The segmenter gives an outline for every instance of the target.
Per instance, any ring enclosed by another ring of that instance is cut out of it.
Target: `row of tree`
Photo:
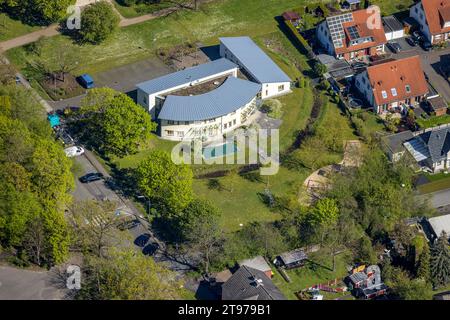
[[[39,265],[52,265],[62,262],[67,257],[69,244],[68,230],[64,215],[65,206],[72,200],[68,193],[73,186],[73,177],[71,171],[71,163],[65,155],[61,146],[55,142],[50,128],[46,122],[42,109],[30,96],[27,91],[15,86],[1,86],[0,91],[0,230],[0,240],[1,246],[7,249],[17,257],[17,262],[24,263],[33,262]]]

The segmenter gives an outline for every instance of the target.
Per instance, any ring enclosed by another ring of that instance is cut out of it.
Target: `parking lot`
[[[127,93],[135,89],[136,84],[170,73],[172,70],[159,59],[156,58],[149,59],[119,67],[92,75],[95,83],[95,87],[108,87],[121,92]],[[82,95],[73,98],[57,101],[49,102],[54,109],[62,109],[69,106],[79,106],[82,99],[85,95]]]

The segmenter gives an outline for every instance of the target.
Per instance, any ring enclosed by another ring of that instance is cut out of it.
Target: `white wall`
[[[283,82],[279,83],[266,83],[262,84],[261,98],[263,99],[270,98],[288,93],[291,91],[290,88],[290,82]]]
[[[405,37],[404,36],[404,30],[401,30],[397,31],[385,32],[385,34],[387,41],[393,40],[401,38]]]
[[[224,134],[234,130],[244,124],[241,120],[243,112],[253,109],[256,110],[256,96],[251,102],[231,113],[217,118],[208,120],[191,122],[187,124],[183,121],[173,124],[169,124],[167,120],[161,120],[160,124],[161,128],[161,138],[169,140],[180,141],[184,139],[189,140],[194,139],[193,130],[198,129],[209,128],[210,126],[217,127],[217,130],[212,130],[213,135],[209,136],[209,130],[206,131],[207,140],[210,141],[221,138]],[[169,136],[167,131],[172,131],[174,132],[173,136]],[[178,132],[182,132],[182,135],[179,135]],[[225,124],[227,125],[225,129]]]

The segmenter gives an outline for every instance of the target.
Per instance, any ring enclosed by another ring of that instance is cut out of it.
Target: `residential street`
[[[0,300],[58,300],[64,298],[66,290],[58,288],[61,284],[53,271],[42,272],[25,270],[4,266],[0,266]]]

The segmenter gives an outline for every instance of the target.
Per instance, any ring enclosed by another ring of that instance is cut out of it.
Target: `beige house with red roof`
[[[414,18],[419,23],[420,29],[427,38],[430,43],[435,44],[445,41],[448,41],[450,37],[450,0],[422,0],[410,8],[410,16]]]
[[[316,37],[328,54],[333,55],[339,59],[344,59],[348,61],[368,56],[378,55],[385,52],[384,44],[387,42],[379,10],[375,5],[369,8],[332,16],[328,17],[316,27]]]
[[[414,56],[397,60],[388,60],[368,67],[365,71],[360,73],[355,76],[355,85],[368,102],[372,105],[376,113],[381,114],[388,111],[401,112],[407,110],[408,106],[413,106],[421,102],[428,92],[428,86],[422,68],[419,56]]]

